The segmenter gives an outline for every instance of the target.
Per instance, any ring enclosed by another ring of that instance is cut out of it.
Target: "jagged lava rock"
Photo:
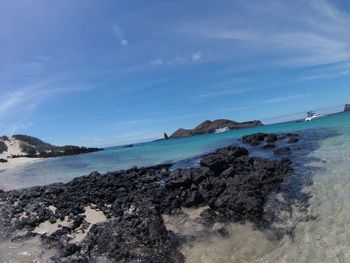
[[[67,216],[72,223],[69,227],[65,226],[50,235],[41,235],[42,240],[47,246],[56,248],[60,253],[55,257],[54,262],[89,262],[95,258],[104,256],[113,261],[120,262],[184,262],[184,258],[179,251],[179,238],[167,229],[161,215],[165,213],[171,214],[183,207],[209,206],[210,210],[206,211],[206,218],[218,218],[232,222],[249,221],[259,225],[264,224],[264,206],[268,196],[293,170],[289,159],[272,160],[251,156],[246,148],[235,146],[229,146],[203,156],[199,167],[193,168],[170,170],[171,165],[167,164],[144,168],[135,167],[128,170],[101,174],[94,172],[89,175],[76,178],[68,183],[61,183],[0,193],[0,235],[12,238],[17,229],[32,231],[40,224],[47,221],[64,220]],[[82,215],[91,204],[105,215],[107,221],[93,225],[83,242],[72,245],[70,242],[77,229],[88,224]],[[268,135],[253,135],[251,142],[264,140]],[[52,205],[56,208],[54,212],[48,207]]]

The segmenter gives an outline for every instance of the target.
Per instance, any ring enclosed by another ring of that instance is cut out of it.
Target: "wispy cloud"
[[[93,87],[87,86],[75,85],[65,85],[59,88],[51,79],[46,81],[39,82],[20,88],[13,88],[8,91],[3,91],[3,94],[0,98],[0,126],[7,128],[2,128],[3,132],[12,133],[20,129],[24,129],[34,125],[32,122],[28,121],[32,113],[36,111],[39,106],[48,100],[67,93],[90,90]]]
[[[198,51],[195,52],[191,54],[185,54],[179,55],[179,54],[172,57],[164,58],[157,58],[153,60],[152,60],[148,63],[152,66],[163,66],[161,65],[170,66],[179,65],[183,64],[198,63],[201,59],[202,61],[203,56],[202,52]]]
[[[273,98],[265,100],[260,101],[260,103],[265,104],[270,104],[277,103],[286,102],[303,99],[310,97],[313,94],[309,93],[304,93],[306,94],[297,94],[281,97]]]
[[[202,93],[197,97],[204,98],[209,98],[221,96],[230,95],[228,96],[235,95],[245,93],[251,90],[252,89],[246,88],[233,88],[231,89],[227,89],[219,90],[211,92],[206,93]]]
[[[181,32],[199,40],[206,39],[206,41],[216,41],[217,45],[226,46],[222,52],[217,52],[217,56],[222,59],[240,56],[240,53],[234,52],[234,50],[229,53],[224,51],[229,49],[229,45],[236,47],[238,51],[244,52],[246,46],[247,51],[259,54],[269,54],[273,51],[276,55],[275,58],[269,62],[282,65],[293,66],[304,66],[326,64],[344,61],[350,59],[350,36],[348,30],[350,23],[350,15],[338,9],[332,5],[330,1],[320,0],[306,2],[299,20],[295,22],[294,12],[297,12],[296,5],[292,6],[285,2],[284,5],[278,5],[273,2],[264,6],[257,2],[247,4],[244,14],[244,19],[240,14],[236,13],[230,17],[215,18],[216,24],[212,20],[206,21],[196,21],[184,28],[177,29]],[[256,17],[269,17],[269,19],[260,20],[262,25],[256,25],[257,20]],[[221,23],[216,22],[221,19]]]
[[[150,65],[154,66],[163,65],[164,63],[164,62],[161,58],[157,58],[157,59],[151,61],[150,64]]]
[[[8,125],[2,125],[0,122],[0,131],[5,135],[10,135],[15,133],[19,130],[23,131],[35,125],[34,124],[33,122],[21,122],[22,120],[21,118],[14,122]]]
[[[335,71],[328,72],[330,71],[315,74],[304,76],[297,79],[297,81],[307,81],[325,79],[332,79],[336,78],[343,77],[350,75],[350,70],[341,70],[343,71],[333,72]]]
[[[192,61],[195,61],[193,62],[198,61],[202,58],[202,56],[201,52],[198,51],[192,54]]]

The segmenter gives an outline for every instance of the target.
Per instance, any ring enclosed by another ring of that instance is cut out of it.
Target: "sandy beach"
[[[13,138],[11,137],[6,140],[3,140],[3,143],[7,146],[7,150],[1,153],[0,154],[0,159],[4,159],[8,161],[5,163],[0,163],[0,173],[10,169],[12,169],[35,162],[36,162],[43,159],[41,158],[33,158],[23,157],[15,158],[11,158],[11,156],[16,155],[23,155],[27,154],[23,152],[20,146],[20,142]]]
[[[9,162],[4,163],[0,163],[0,173],[1,173],[7,170],[16,168],[20,166],[26,165],[43,160],[43,158],[33,158],[21,157],[19,158],[10,158],[6,160]]]

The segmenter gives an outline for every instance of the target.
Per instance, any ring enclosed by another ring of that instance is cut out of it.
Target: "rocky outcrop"
[[[164,132],[164,139],[167,140],[169,139],[169,135],[168,137],[167,133]]]
[[[33,230],[46,221],[53,223],[60,221],[70,223],[49,234],[41,234],[41,239],[47,247],[56,248],[58,253],[52,262],[90,262],[102,256],[116,262],[184,262],[184,258],[179,250],[183,237],[178,236],[166,228],[161,214],[175,214],[183,207],[208,206],[201,216],[210,230],[216,221],[239,222],[251,221],[260,227],[273,217],[264,217],[264,207],[271,192],[283,182],[284,178],[292,174],[291,161],[287,158],[271,160],[252,156],[246,148],[232,145],[203,156],[197,168],[180,169],[172,170],[170,163],[146,168],[133,168],[128,170],[101,174],[94,172],[89,175],[77,178],[68,183],[63,183],[6,192],[0,192],[0,236],[16,239],[16,230],[27,231],[27,238],[38,234]],[[107,220],[90,226],[84,214],[89,206],[103,213]],[[263,135],[251,135],[247,142],[270,141],[287,140],[291,136]],[[75,236],[86,231],[88,235],[80,242],[74,241]]]
[[[207,120],[203,122],[193,129],[183,129],[181,128],[174,132],[170,137],[171,138],[185,137],[190,136],[210,133],[214,133],[216,129],[227,128],[230,130],[248,128],[260,126],[264,125],[259,121],[255,121],[243,122],[241,123],[229,120],[223,119],[219,119],[213,121]]]
[[[344,112],[350,112],[350,104],[346,104],[344,108]]]
[[[186,137],[194,135],[192,134],[192,130],[188,129],[185,129],[181,128],[177,130],[171,135],[170,134],[170,138],[173,138]]]

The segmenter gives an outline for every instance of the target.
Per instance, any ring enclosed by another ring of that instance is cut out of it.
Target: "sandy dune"
[[[9,162],[4,163],[0,163],[0,172],[2,172],[6,170],[16,168],[16,167],[32,163],[41,160],[41,158],[28,158],[24,157],[16,158],[11,158],[12,155],[24,155],[24,154],[20,148],[19,141],[9,136],[9,140],[2,140],[6,145],[8,148],[8,150],[0,154],[0,159],[4,159],[8,161]]]

